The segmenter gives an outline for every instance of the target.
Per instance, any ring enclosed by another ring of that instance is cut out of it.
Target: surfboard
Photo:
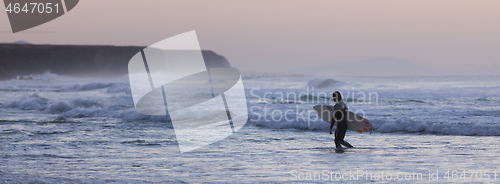
[[[373,125],[366,119],[354,113],[349,111],[346,116],[347,120],[347,129],[352,131],[356,131],[360,133],[364,132],[368,132],[372,130],[373,129]],[[332,118],[333,114],[333,106],[327,105],[317,105],[312,108],[316,111],[316,112],[318,116],[322,118],[325,122],[331,123]],[[338,123],[333,124],[336,126],[337,124]]]

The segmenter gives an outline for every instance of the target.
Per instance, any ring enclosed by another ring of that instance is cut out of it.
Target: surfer
[[[332,100],[337,103],[333,106],[333,111],[334,115],[332,118],[330,129],[329,133],[332,134],[332,129],[334,124],[337,122],[337,126],[335,132],[335,142],[336,148],[341,148],[342,146],[340,145],[343,145],[349,148],[350,148],[354,147],[348,143],[349,142],[344,141],[345,134],[347,130],[347,123],[346,119],[348,118],[344,117],[347,115],[348,109],[347,105],[342,101],[342,97],[339,91],[335,91],[332,95]]]

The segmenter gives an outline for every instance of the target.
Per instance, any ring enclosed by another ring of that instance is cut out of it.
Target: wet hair
[[[332,96],[337,98],[338,101],[342,100],[342,96],[340,92],[339,91],[335,91],[332,95]]]

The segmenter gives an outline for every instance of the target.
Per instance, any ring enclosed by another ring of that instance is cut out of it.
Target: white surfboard
[[[349,111],[347,114],[347,129],[349,130],[356,131],[360,133],[364,132],[368,132],[372,130],[373,129],[373,125],[366,119],[354,113]],[[327,105],[317,105],[312,108],[316,111],[316,112],[318,116],[322,118],[325,122],[331,123],[332,118],[333,114],[333,106]],[[337,123],[335,123],[336,127]]]

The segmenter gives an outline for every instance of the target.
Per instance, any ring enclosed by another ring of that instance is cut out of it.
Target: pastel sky
[[[175,35],[196,29],[202,49],[212,50],[224,56],[238,69],[249,71],[284,72],[312,66],[323,66],[335,63],[362,60],[379,57],[391,57],[410,61],[418,65],[439,69],[449,68],[458,70],[473,69],[500,63],[500,0],[378,0],[362,1],[308,0],[186,0],[179,1],[154,0],[81,0],[77,6],[67,14],[55,20],[29,30],[12,34],[6,12],[0,14],[0,42],[12,42],[21,40],[37,44],[81,44],[104,45],[137,45],[146,46]]]

